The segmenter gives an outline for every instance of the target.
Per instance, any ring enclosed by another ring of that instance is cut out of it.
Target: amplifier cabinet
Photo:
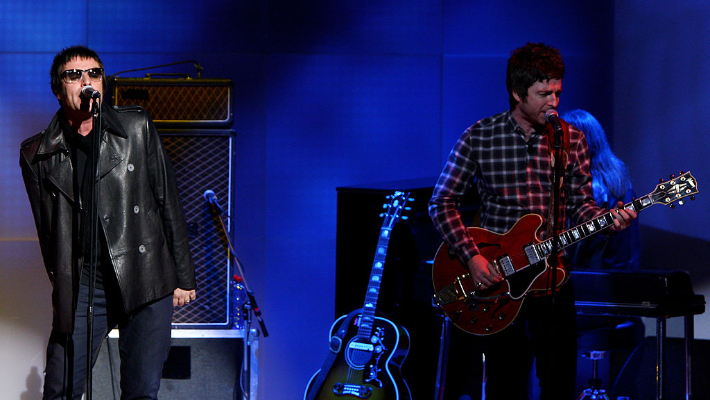
[[[110,89],[112,104],[117,106],[140,105],[148,112],[158,128],[184,128],[188,127],[215,128],[230,128],[233,122],[233,82],[228,79],[184,78],[154,78],[115,78],[110,83]]]
[[[226,238],[231,228],[228,218],[225,222],[226,233],[222,228],[217,216],[213,215],[203,195],[205,191],[212,190],[226,213],[231,216],[233,188],[233,175],[231,171],[234,152],[233,145],[235,134],[233,130],[206,129],[158,129],[174,169],[188,230],[188,236],[191,253],[195,262],[195,271],[197,283],[197,299],[182,307],[176,307],[173,316],[173,328],[206,329],[241,328],[243,322],[241,309],[238,303],[243,300],[243,294],[233,291],[231,265]]]

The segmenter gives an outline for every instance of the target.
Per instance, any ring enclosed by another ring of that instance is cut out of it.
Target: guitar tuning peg
[[[670,176],[670,179],[674,179],[675,177],[674,173],[673,175],[672,173]]]
[[[411,207],[407,206],[403,208],[405,209],[403,210],[411,211],[412,209]]]
[[[672,209],[675,209],[675,203],[673,203],[668,206]]]
[[[380,212],[379,217],[384,217],[385,215],[385,213],[381,213]]]
[[[401,219],[403,220],[407,220],[410,218],[407,216],[402,216]]]
[[[659,183],[663,183],[664,182],[663,178],[660,178],[659,181]]]
[[[685,203],[685,201],[683,200],[679,200],[678,203],[679,205],[683,206]]]
[[[679,173],[681,175],[685,174],[684,173],[684,171],[680,170]]]
[[[695,201],[695,196],[693,195],[691,195],[690,198],[691,201]]]

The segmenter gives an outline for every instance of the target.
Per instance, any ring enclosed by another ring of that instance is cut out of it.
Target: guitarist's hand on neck
[[[609,229],[617,232],[629,227],[633,219],[637,218],[637,212],[632,209],[624,209],[624,203],[619,200],[617,207],[614,211],[614,216],[615,218],[613,224],[615,225]]]
[[[478,290],[484,290],[502,281],[502,278],[498,270],[484,257],[480,255],[477,255],[468,261],[467,266],[475,288]]]

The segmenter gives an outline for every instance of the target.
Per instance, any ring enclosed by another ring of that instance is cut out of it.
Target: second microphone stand
[[[211,214],[218,219],[228,245],[228,252],[236,267],[237,274],[232,275],[236,283],[243,286],[246,295],[243,307],[243,312],[245,324],[244,333],[244,359],[247,366],[243,368],[245,377],[245,389],[243,389],[244,399],[251,399],[251,364],[252,336],[251,332],[252,314],[256,317],[264,337],[268,337],[268,331],[263,320],[253,292],[249,288],[243,269],[241,262],[237,258],[223,218],[224,211],[219,205],[213,192],[207,190],[205,197],[208,203]]]

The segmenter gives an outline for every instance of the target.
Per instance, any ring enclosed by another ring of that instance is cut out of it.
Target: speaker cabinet
[[[224,213],[230,213],[232,202],[232,166],[234,131],[209,129],[203,130],[177,130],[161,129],[160,133],[163,140],[174,169],[188,228],[190,250],[196,265],[197,299],[188,305],[176,308],[173,317],[173,328],[242,328],[241,308],[230,309],[232,294],[230,261],[226,236],[232,230],[228,219],[224,214],[226,234],[217,216],[213,215],[203,195],[206,190],[213,190]]]
[[[159,395],[160,399],[183,400],[203,399],[220,400],[230,400],[243,398],[243,384],[244,341],[238,338],[173,338],[169,357],[164,366]],[[120,399],[120,358],[117,338],[106,338],[103,344],[93,371],[93,397],[97,399]]]
[[[197,78],[191,79],[153,78],[115,78],[110,82],[111,88],[112,104],[117,106],[130,105],[139,105],[147,110],[158,127],[172,128],[187,127],[213,128],[230,127],[233,121],[233,84],[231,80],[225,79],[209,79]]]

